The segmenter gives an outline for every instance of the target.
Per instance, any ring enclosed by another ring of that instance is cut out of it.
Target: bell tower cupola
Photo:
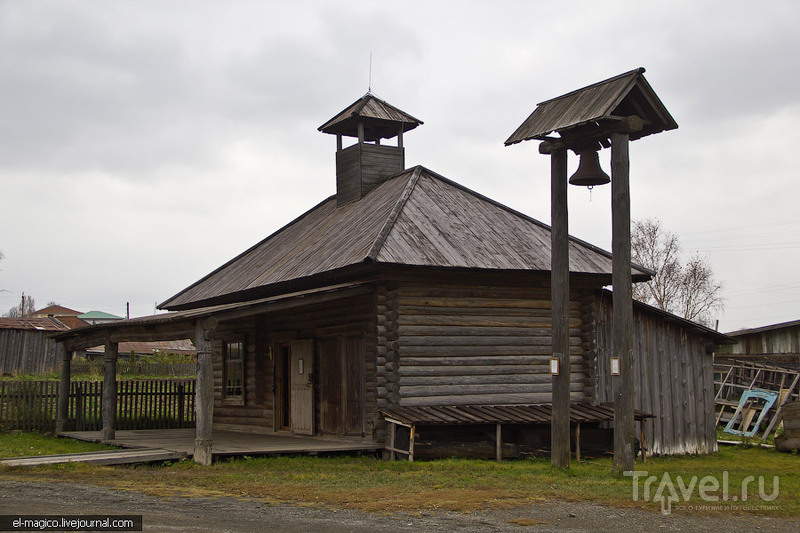
[[[368,93],[317,129],[322,132],[336,135],[337,143],[336,160],[337,206],[345,205],[359,200],[383,181],[405,169],[403,134],[424,123],[369,93]],[[343,136],[357,139],[357,143],[343,148]],[[397,138],[396,145],[381,144],[382,140]]]

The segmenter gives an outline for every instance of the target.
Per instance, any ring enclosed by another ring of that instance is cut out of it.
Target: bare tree
[[[707,261],[699,255],[694,255],[684,264],[681,259],[680,245],[676,235],[664,229],[659,219],[650,219],[632,221],[632,261],[655,272],[651,282],[634,284],[633,295],[635,299],[696,322],[707,325],[712,325],[712,312],[723,310],[723,284],[713,279],[713,271]]]
[[[22,318],[31,316],[35,311],[35,302],[33,297],[24,295],[24,292],[20,301],[20,305],[11,308],[5,316],[11,318]]]

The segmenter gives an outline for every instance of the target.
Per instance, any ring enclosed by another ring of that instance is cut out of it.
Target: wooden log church
[[[106,410],[103,437],[114,438],[114,369],[119,341],[192,339],[198,350],[196,462],[209,463],[213,454],[212,429],[338,437],[358,437],[386,444],[389,430],[382,411],[398,406],[515,405],[551,402],[550,227],[423,167],[406,168],[404,136],[423,122],[368,93],[318,129],[336,137],[336,194],[160,305],[171,313],[72,330],[56,337],[63,347],[64,379],[68,383],[71,351],[106,343]],[[725,337],[701,326],[638,304],[636,308],[636,407],[657,416],[646,428],[647,447],[654,453],[710,452],[716,449],[713,401],[713,362],[708,347],[725,341]],[[592,404],[609,401],[610,295],[601,288],[611,283],[611,254],[574,237],[569,240],[570,293],[569,310],[570,400]],[[656,104],[635,71],[624,82],[635,89],[623,103],[644,110]],[[68,429],[67,400],[62,394],[60,429]],[[633,281],[647,281],[652,273],[633,265]]]

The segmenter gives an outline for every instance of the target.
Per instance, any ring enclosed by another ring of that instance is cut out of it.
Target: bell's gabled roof
[[[404,132],[411,130],[424,123],[370,93],[369,92],[317,129],[322,132],[332,134],[339,134],[351,137],[358,137],[358,122],[364,123],[365,141],[375,141],[382,138],[392,138],[398,135],[401,125]]]
[[[178,310],[247,300],[297,286],[296,282],[313,280],[317,276],[345,272],[350,268],[372,264],[468,269],[487,271],[530,271],[549,272],[551,243],[549,226],[478,194],[423,167],[418,166],[404,171],[381,184],[359,201],[337,207],[335,196],[330,197],[289,224],[160,305],[164,309]],[[611,254],[582,241],[570,239],[570,270],[575,273],[611,276]],[[637,280],[649,279],[650,272],[634,267],[632,276]]]
[[[652,134],[677,128],[677,124],[644,77],[645,68],[638,68],[630,71],[549,100],[539,103],[532,113],[505,142],[505,146],[533,139],[543,139],[552,132],[566,133],[573,128],[634,115],[645,121],[642,130],[631,133],[630,139],[634,140]]]

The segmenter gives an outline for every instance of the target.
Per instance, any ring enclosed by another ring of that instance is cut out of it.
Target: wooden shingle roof
[[[381,184],[360,201],[337,207],[335,196],[330,197],[286,226],[160,305],[163,309],[176,310],[241,301],[263,296],[284,284],[374,263],[392,265],[490,270],[548,272],[550,268],[550,230],[549,226],[480,195],[419,165],[403,172]],[[611,275],[611,261],[609,253],[577,239],[570,239],[570,269],[574,273]],[[649,272],[634,268],[634,280],[650,279]]]
[[[572,129],[596,123],[600,123],[634,115],[644,120],[644,128],[630,134],[630,139],[634,140],[648,135],[677,128],[677,124],[644,77],[645,68],[638,68],[630,71],[549,100],[539,103],[533,112],[505,142],[506,146],[526,140],[537,139],[544,140],[551,132],[558,132],[565,135]]]
[[[398,135],[401,125],[404,132],[411,130],[424,123],[368,92],[361,98],[349,106],[317,129],[321,132],[331,134],[339,134],[351,137],[358,137],[358,122],[364,123],[365,141],[375,141],[379,139],[392,138]]]

